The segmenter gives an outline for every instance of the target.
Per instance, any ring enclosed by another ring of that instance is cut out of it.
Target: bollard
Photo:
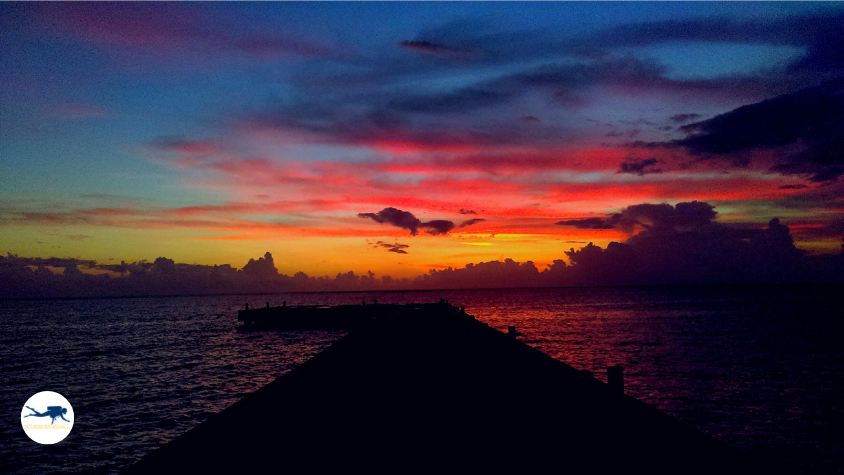
[[[284,301],[283,302],[283,307],[286,307],[286,303],[288,302]]]
[[[616,393],[624,394],[624,390],[623,367],[618,365],[608,367],[607,372],[607,383],[611,390]]]
[[[516,327],[514,326],[508,326],[508,336],[509,336],[514,339],[516,339],[517,335]]]
[[[249,310],[249,305],[248,302],[245,306],[245,310]]]
[[[270,308],[270,303],[268,302],[266,302],[266,308]]]

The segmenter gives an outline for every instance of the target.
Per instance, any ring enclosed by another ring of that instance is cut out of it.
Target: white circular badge
[[[60,394],[50,391],[44,391],[36,394],[28,399],[21,411],[21,423],[26,434],[34,441],[41,444],[55,444],[65,439],[70,432],[75,421],[73,409],[69,401]]]

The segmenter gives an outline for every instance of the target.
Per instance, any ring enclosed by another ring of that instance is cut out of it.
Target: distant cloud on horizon
[[[365,274],[339,273],[336,278],[307,276],[303,271],[289,277],[277,271],[272,253],[248,261],[241,270],[228,265],[217,266],[180,264],[161,256],[152,262],[99,264],[95,261],[70,258],[30,258],[13,255],[0,256],[0,298],[67,296],[148,295],[250,291],[360,290],[601,285],[697,284],[784,282],[840,282],[844,276],[844,246],[839,254],[810,256],[796,248],[788,226],[775,217],[765,227],[719,224],[713,220],[717,214],[709,203],[690,202],[674,205],[635,204],[613,215],[570,221],[560,225],[588,228],[610,226],[628,230],[642,229],[623,242],[611,242],[605,249],[590,243],[580,248],[560,252],[568,257],[569,263],[559,258],[542,271],[531,261],[519,262],[508,259],[431,270],[413,279],[376,278],[371,271]],[[378,240],[367,244],[398,254],[407,254],[408,245]],[[80,272],[80,267],[108,271],[125,277],[94,276]],[[63,275],[52,274],[46,267],[66,269]],[[843,225],[836,230],[844,232]]]

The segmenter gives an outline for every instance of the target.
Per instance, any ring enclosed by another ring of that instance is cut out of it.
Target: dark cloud
[[[799,184],[795,184],[791,185],[784,185],[777,187],[780,189],[788,189],[790,190],[803,189],[807,188],[807,185]]]
[[[685,230],[665,226],[648,228],[624,242],[610,242],[605,249],[592,244],[565,252],[571,264],[559,259],[540,272],[531,262],[521,263],[509,260],[487,262],[454,269],[433,270],[415,280],[415,284],[426,288],[536,286],[582,285],[636,285],[655,284],[662,285],[785,282],[840,282],[844,277],[844,254],[807,257],[795,247],[788,227],[775,217],[764,227],[732,227],[715,223]]]
[[[844,15],[837,13],[822,15],[791,15],[782,19],[753,19],[741,20],[723,16],[676,20],[664,20],[616,26],[593,35],[590,43],[596,47],[606,48],[620,46],[645,46],[654,44],[676,42],[697,42],[813,46],[833,38],[840,36],[840,26],[844,20]]]
[[[802,255],[794,247],[787,230],[777,221],[772,221],[767,230],[735,229],[714,224],[686,231],[665,227],[650,228],[632,237],[625,243],[613,242],[603,249],[591,243],[583,248],[566,252],[571,263],[569,267],[556,270],[559,274],[575,281],[596,284],[669,283],[729,283],[801,278],[796,267]]]
[[[844,78],[791,94],[783,95],[754,104],[745,106],[707,120],[686,125],[680,128],[688,137],[662,145],[682,147],[701,159],[722,159],[738,165],[747,165],[752,160],[750,152],[765,152],[772,161],[771,170],[786,174],[803,175],[816,182],[835,180],[844,173],[844,95]]]
[[[427,274],[422,275],[414,280],[414,286],[418,288],[430,288],[434,289],[451,288],[509,288],[528,287],[540,284],[540,272],[532,261],[522,263],[507,259],[501,261],[484,262],[476,264],[468,264],[462,268],[454,269],[450,267],[442,270],[432,270]]]
[[[612,92],[637,96],[647,94],[734,104],[759,100],[829,79],[839,73],[814,74],[801,68],[711,79],[677,79],[665,66],[653,60],[621,54],[590,54],[587,59],[577,53],[586,44],[595,45],[589,50],[676,41],[722,42],[729,38],[743,38],[750,43],[809,47],[836,33],[835,22],[824,16],[794,18],[772,25],[762,21],[734,21],[723,17],[667,22],[648,22],[602,32],[593,37],[578,37],[556,31],[491,32],[489,27],[470,23],[453,24],[420,33],[417,40],[400,42],[400,46],[429,54],[469,50],[482,52],[476,65],[506,64],[511,72],[494,77],[478,74],[476,81],[449,87],[384,87],[440,73],[458,72],[470,78],[473,65],[423,61],[410,54],[375,62],[356,75],[346,72],[335,78],[315,77],[310,70],[295,81],[312,103],[292,102],[269,111],[251,113],[242,122],[280,130],[286,140],[359,146],[389,142],[413,145],[414,150],[451,150],[463,146],[497,147],[507,145],[561,143],[575,134],[570,123],[543,120],[540,124],[532,115],[509,124],[485,119],[493,106],[512,118],[510,104],[538,93],[562,108],[581,108],[588,103],[596,88],[612,88]],[[692,112],[670,117],[677,124],[700,118]],[[523,66],[542,63],[527,58],[548,58],[542,66]],[[817,179],[828,178],[836,170],[826,170],[826,175],[817,174]],[[574,55],[579,61],[556,61]],[[471,113],[485,114],[483,122]],[[794,168],[790,173],[803,173]]]
[[[477,223],[486,221],[486,219],[478,218],[474,218],[476,219],[471,219],[463,222],[457,227],[459,228],[463,228],[477,224]]]
[[[704,226],[711,223],[717,214],[712,205],[704,202],[693,201],[677,203],[673,208],[667,204],[652,205],[646,204],[633,205],[623,210],[621,214],[624,219],[646,227],[683,228]]]
[[[643,177],[646,174],[657,173],[661,173],[661,170],[653,167],[658,163],[658,160],[654,158],[642,160],[630,160],[622,162],[618,173],[623,173],[636,174]]]
[[[493,101],[502,101],[534,91],[543,92],[559,106],[571,108],[580,108],[587,104],[588,92],[597,87],[612,87],[615,92],[637,95],[644,93],[685,97],[693,96],[707,101],[726,99],[733,101],[737,98],[747,100],[757,100],[783,91],[785,86],[797,81],[790,78],[762,76],[734,76],[715,79],[678,79],[670,77],[668,68],[653,60],[628,56],[610,56],[592,61],[563,64],[552,62],[474,85],[464,91],[475,91],[469,98],[477,102],[468,101],[461,96],[453,97],[453,93],[442,94],[442,102],[450,99],[457,100],[462,104],[484,106]],[[489,101],[483,102],[478,99],[480,90]]]
[[[611,83],[615,82],[631,84],[635,83],[652,82],[657,78],[664,78],[665,68],[653,62],[638,59],[627,57],[583,64],[563,65],[548,65],[537,67],[531,70],[515,74],[498,79],[493,83],[499,86],[540,88],[544,87],[559,88],[554,91],[570,92],[570,88],[579,88],[600,83]]]
[[[831,212],[840,213],[844,199],[844,183],[839,181],[826,183],[794,193],[769,203],[786,208],[804,210],[802,211],[817,210],[828,213]]]
[[[426,233],[434,235],[444,235],[451,231],[451,230],[455,228],[455,224],[451,221],[445,220],[434,220],[430,221],[421,223],[421,227],[424,228]]]
[[[423,40],[402,40],[397,43],[401,48],[414,51],[423,54],[430,55],[442,58],[461,59],[468,57],[474,52],[471,49],[435,43]]]
[[[685,113],[681,114],[672,115],[669,119],[676,124],[680,124],[688,122],[702,117],[698,114],[694,113]]]
[[[465,214],[463,215],[470,214],[475,215],[477,214],[476,211],[468,209],[461,209],[459,210],[460,214]]]
[[[752,101],[826,80],[842,72],[840,48],[834,47],[841,42],[844,16],[839,12],[804,15],[791,15],[778,19],[741,19],[719,16],[702,17],[680,20],[642,22],[620,25],[595,33],[575,34],[564,29],[501,30],[501,25],[472,21],[456,21],[420,31],[415,39],[398,42],[401,48],[439,57],[454,57],[471,52],[472,59],[480,68],[501,65],[516,73],[443,92],[441,96],[421,94],[398,88],[384,100],[402,109],[446,114],[454,110],[468,110],[474,107],[486,107],[541,88],[565,107],[581,107],[588,97],[584,92],[601,85],[615,86],[620,92],[670,94],[687,99],[691,94],[708,99],[728,98],[732,104],[736,98]],[[694,43],[725,43],[788,46],[807,50],[807,54],[791,66],[744,76],[721,77],[716,80],[674,80],[664,67],[655,62],[623,55],[632,47],[689,42]],[[450,71],[464,73],[468,65],[448,61],[430,62],[419,61],[417,55],[390,55],[357,74],[345,72],[330,83],[348,87],[352,80],[354,85],[364,87],[375,85],[383,98],[383,84],[423,74],[427,75]],[[301,80],[313,88],[316,84],[310,73]],[[547,63],[540,68],[524,69],[523,63],[538,64]],[[449,98],[456,99],[452,107]]]
[[[558,105],[571,108],[582,108],[587,102],[587,92],[596,87],[612,87],[616,92],[638,95],[644,93],[686,97],[695,96],[708,100],[723,98],[733,100],[737,97],[748,99],[760,98],[782,90],[777,81],[755,77],[721,77],[716,80],[704,79],[689,80],[671,78],[666,67],[656,61],[629,56],[609,57],[590,62],[561,65],[557,64],[548,64],[499,78],[478,86],[484,90],[495,91],[501,94],[512,92],[523,94],[529,91],[544,91],[552,97]]]
[[[832,240],[844,236],[844,216],[821,225],[813,222],[796,220],[792,222],[800,228],[794,233],[795,237],[795,241],[807,241]]]
[[[730,153],[758,147],[774,147],[790,144],[810,134],[817,134],[816,128],[821,127],[821,132],[826,132],[827,124],[840,118],[844,107],[842,92],[844,81],[839,80],[818,87],[780,96],[757,103],[745,106],[707,120],[682,126],[680,130],[691,135],[678,143],[698,153]]]
[[[338,273],[336,277],[313,277],[301,272],[289,276],[277,273],[272,254],[268,252],[262,257],[251,260],[240,270],[229,265],[195,265],[179,263],[161,256],[153,262],[144,261],[118,264],[102,264],[78,259],[28,258],[14,255],[0,256],[0,298],[63,297],[83,297],[206,294],[302,291],[362,290],[411,288],[409,279],[396,279],[386,276],[377,280],[372,272],[356,276],[354,272]],[[107,274],[93,275],[80,272],[76,265],[88,268],[111,271],[121,277],[111,277]],[[65,268],[63,274],[55,274],[45,266]]]
[[[278,275],[278,271],[274,264],[272,253],[268,252],[262,257],[261,257],[256,260],[250,259],[241,271],[247,276],[259,278],[265,278]]]
[[[833,166],[827,167],[819,171],[815,170],[815,166],[811,164],[797,164],[791,163],[781,166],[776,167],[772,170],[790,174],[811,175],[809,180],[816,182],[823,182],[834,181],[844,174],[844,167],[840,166]]]
[[[646,229],[655,228],[688,229],[709,225],[717,214],[712,205],[704,202],[693,201],[677,203],[676,207],[668,204],[640,204],[630,206],[617,213],[604,217],[598,217],[560,221],[554,224],[565,226],[572,226],[582,229],[620,229],[626,232],[631,232],[638,226]]]
[[[444,113],[453,119],[448,111],[455,107],[465,109],[472,100],[458,101],[459,105],[449,104],[449,100],[440,100],[435,97],[420,98],[416,95],[393,94],[392,97],[374,99],[370,98],[358,104],[351,98],[344,105],[311,103],[295,105],[262,112],[245,119],[244,126],[248,128],[254,127],[260,130],[278,130],[289,140],[296,140],[302,143],[342,144],[388,150],[391,143],[411,151],[428,150],[432,151],[447,150],[470,146],[499,146],[524,142],[526,138],[523,130],[509,128],[479,127],[472,123],[462,122],[458,125],[447,125],[443,122],[425,123],[416,120],[415,113],[423,112],[433,114]],[[372,102],[378,103],[387,100],[380,106],[372,107]],[[360,106],[365,106],[367,110],[362,112]]]
[[[100,270],[104,270],[118,274],[122,275],[130,272],[131,266],[124,261],[121,261],[121,264],[98,264],[95,268]]]
[[[93,260],[85,260],[74,258],[58,258],[54,257],[46,258],[33,258],[19,257],[15,255],[8,254],[2,263],[3,265],[14,266],[52,267],[57,268],[75,268],[79,266],[86,268],[93,268],[98,264]]]
[[[844,67],[844,30],[840,27],[844,19],[844,13],[836,16],[812,18],[813,27],[811,44],[808,46],[806,54],[791,66],[792,70],[804,70],[816,73],[821,73],[829,71],[842,71]]]
[[[517,120],[515,127],[478,128],[475,121],[460,121],[453,112],[483,112],[538,91],[564,107],[582,107],[594,87],[613,86],[618,91],[636,94],[643,92],[686,96],[743,98],[754,100],[787,90],[793,83],[808,84],[803,76],[784,85],[779,75],[693,80],[676,80],[657,62],[607,53],[606,48],[679,41],[734,42],[793,45],[814,48],[821,54],[837,33],[838,15],[794,17],[779,21],[706,18],[668,22],[647,22],[619,27],[582,37],[560,29],[501,31],[500,26],[469,21],[455,22],[418,32],[412,39],[397,43],[403,50],[441,57],[471,56],[479,65],[508,64],[507,70],[519,72],[433,92],[426,88],[391,87],[410,78],[418,80],[421,74],[469,70],[466,64],[449,61],[420,61],[418,54],[389,54],[363,66],[357,57],[332,79],[309,68],[292,73],[301,89],[293,97],[325,97],[310,104],[291,102],[274,110],[258,113],[245,121],[300,133],[305,137],[285,137],[310,142],[362,145],[387,139],[435,147],[482,143],[486,145],[537,143],[538,135],[549,141],[558,140],[564,127],[547,120],[540,124]],[[195,8],[174,6],[173,20],[154,18],[153,11],[142,6],[114,6],[98,19],[92,9],[81,8],[83,18],[70,18],[75,30],[88,31],[96,41],[128,43],[149,37],[148,47],[158,48],[159,42],[189,45],[190,49],[269,54],[276,52],[321,57],[334,49],[318,45],[282,30],[243,37],[219,18],[208,24]],[[449,118],[450,125],[416,118],[426,114]],[[338,95],[315,93],[321,87],[333,87]],[[526,69],[523,64],[539,64],[538,58],[547,59],[546,66]],[[134,28],[126,28],[127,17],[150,20],[131,22]],[[835,50],[827,47],[826,56],[835,56]],[[557,61],[576,56],[577,62]]]
[[[666,68],[654,61],[627,56],[610,56],[592,61],[562,64],[555,62],[540,66],[511,68],[517,72],[449,89],[445,88],[432,92],[423,88],[382,88],[392,72],[386,71],[361,81],[357,87],[332,90],[343,97],[343,101],[321,101],[319,97],[335,97],[330,94],[319,93],[322,89],[311,77],[303,78],[300,87],[310,91],[311,102],[289,104],[261,112],[251,113],[242,120],[244,125],[281,131],[286,140],[298,140],[305,143],[349,144],[357,146],[390,142],[410,144],[421,150],[443,150],[463,146],[541,145],[561,142],[574,134],[571,125],[554,121],[518,120],[511,123],[480,121],[470,114],[488,113],[490,107],[503,108],[532,94],[541,94],[560,107],[578,109],[586,106],[595,88],[608,87],[618,93],[634,95],[651,94],[688,97],[695,96],[707,101],[727,99],[733,104],[737,100],[756,100],[783,91],[783,85],[754,77],[722,77],[715,80],[683,80],[670,77]]]
[[[567,226],[572,226],[581,229],[589,229],[602,230],[615,228],[616,224],[608,219],[596,217],[592,218],[575,219],[567,220],[562,220],[555,223],[556,225]]]
[[[388,207],[376,213],[360,213],[356,216],[360,218],[367,218],[383,224],[388,224],[409,230],[412,235],[416,235],[422,222],[411,213],[397,209],[398,208]]]
[[[378,241],[372,244],[373,246],[383,248],[390,252],[401,254],[407,254],[406,249],[410,247],[409,245],[397,243],[389,243],[382,241]]]
[[[566,57],[599,61],[607,58],[613,49],[671,43],[707,43],[758,44],[807,48],[807,54],[796,67],[805,68],[812,64],[830,65],[834,57],[841,58],[837,40],[842,36],[840,25],[844,22],[844,15],[836,11],[826,13],[788,15],[779,19],[761,18],[741,19],[724,16],[712,16],[673,20],[647,21],[618,25],[593,33],[574,35],[564,29],[502,31],[495,26],[475,21],[456,21],[422,32],[421,37],[434,44],[461,44],[484,53],[483,58],[487,63],[499,63],[532,59]]]
[[[415,217],[412,213],[391,207],[388,207],[376,213],[359,213],[357,217],[371,219],[379,223],[388,224],[408,230],[414,235],[418,234],[419,229],[423,229],[426,233],[434,235],[444,235],[451,231],[455,226],[452,221],[444,220],[435,220],[424,222]]]

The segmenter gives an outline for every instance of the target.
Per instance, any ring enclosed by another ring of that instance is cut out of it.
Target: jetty
[[[373,313],[326,350],[141,459],[124,473],[341,473],[478,472],[647,473],[652,474],[773,473],[777,472],[670,416],[623,393],[623,383],[605,384],[588,372],[572,368],[519,341],[515,329],[503,334],[455,307],[444,302],[413,306],[364,306]]]

